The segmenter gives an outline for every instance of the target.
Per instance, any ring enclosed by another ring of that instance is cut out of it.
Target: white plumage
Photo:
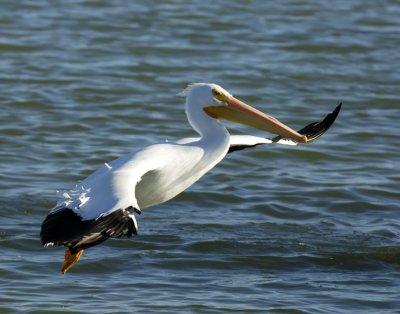
[[[309,125],[307,132],[298,133],[271,117],[239,101],[217,84],[195,84],[190,86],[186,92],[186,112],[188,120],[194,130],[200,135],[196,138],[186,138],[173,143],[165,143],[153,145],[106,163],[95,172],[77,185],[75,189],[65,194],[65,197],[46,218],[42,226],[41,237],[44,245],[63,245],[68,247],[65,253],[65,260],[62,271],[66,271],[78,260],[84,249],[99,244],[110,237],[129,236],[137,233],[137,225],[133,212],[140,213],[141,209],[162,203],[176,196],[194,183],[223,159],[228,152],[261,144],[276,143],[292,145],[312,140],[325,132],[336,118],[337,113],[329,125],[321,130],[315,128],[315,124]],[[248,125],[278,134],[274,139],[270,139],[247,135],[231,136],[219,119],[224,119]]]

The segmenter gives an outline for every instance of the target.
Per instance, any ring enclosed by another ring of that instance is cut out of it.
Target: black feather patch
[[[309,143],[315,140],[324,134],[332,125],[335,121],[341,109],[342,103],[341,103],[320,122],[314,122],[309,124],[298,131],[299,134],[306,135]],[[276,142],[283,138],[281,136],[277,136],[272,139],[273,142]]]
[[[49,214],[43,222],[40,235],[43,245],[52,246],[50,245],[62,246],[68,246],[73,253],[81,249],[86,249],[102,242],[111,237],[120,237],[124,235],[128,236],[137,235],[137,230],[135,225],[134,218],[130,216],[134,208],[120,209],[111,213],[92,220],[84,220],[71,209],[64,207]]]
[[[239,151],[247,148],[256,147],[258,145],[262,145],[262,143],[258,144],[250,145],[231,145],[228,150],[228,154],[233,152],[235,151]]]
[[[306,135],[309,143],[315,140],[324,134],[332,125],[335,121],[341,109],[342,103],[341,103],[320,122],[314,122],[309,124],[298,131],[299,134]],[[228,151],[228,153],[245,149],[246,148],[254,147],[258,145],[262,145],[263,143],[248,145],[245,144],[231,145]],[[277,136],[271,139],[273,143],[275,143],[282,139],[282,136]]]

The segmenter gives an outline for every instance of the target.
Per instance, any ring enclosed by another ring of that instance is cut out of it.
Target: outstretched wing
[[[112,237],[118,237],[125,235],[129,237],[137,234],[137,223],[133,213],[140,211],[135,195],[135,189],[137,184],[146,173],[153,170],[142,162],[135,160],[135,154],[130,154],[105,165],[79,184],[75,189],[64,193],[64,200],[58,204],[48,215],[42,223],[41,232],[41,238],[43,245],[48,246],[59,245],[68,246],[72,253],[79,251],[98,244]]]
[[[234,135],[231,138],[231,144],[228,153],[264,144],[276,144],[291,145],[295,145],[302,144],[291,140],[287,139],[277,136],[271,139],[252,136]],[[309,124],[298,131],[301,135],[306,135],[308,140],[307,143],[309,143],[315,140],[324,134],[332,125],[335,121],[341,109],[341,103],[330,113],[320,122],[314,122]]]

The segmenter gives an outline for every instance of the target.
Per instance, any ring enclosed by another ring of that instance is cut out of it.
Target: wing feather
[[[281,136],[277,136],[271,139],[269,138],[256,137],[254,136],[233,135],[231,138],[231,142],[230,147],[228,153],[264,144],[272,144],[292,145],[296,145],[301,144],[289,139],[282,138]],[[325,116],[323,120],[319,122],[314,122],[309,124],[298,131],[301,135],[306,135],[309,143],[315,140],[324,134],[332,125],[335,121],[341,109],[341,102],[332,112]]]

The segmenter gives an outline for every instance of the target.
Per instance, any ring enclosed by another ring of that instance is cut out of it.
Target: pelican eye
[[[225,95],[219,90],[218,89],[214,89],[213,88],[212,93],[214,97],[215,98],[220,101],[223,101],[225,99]]]

